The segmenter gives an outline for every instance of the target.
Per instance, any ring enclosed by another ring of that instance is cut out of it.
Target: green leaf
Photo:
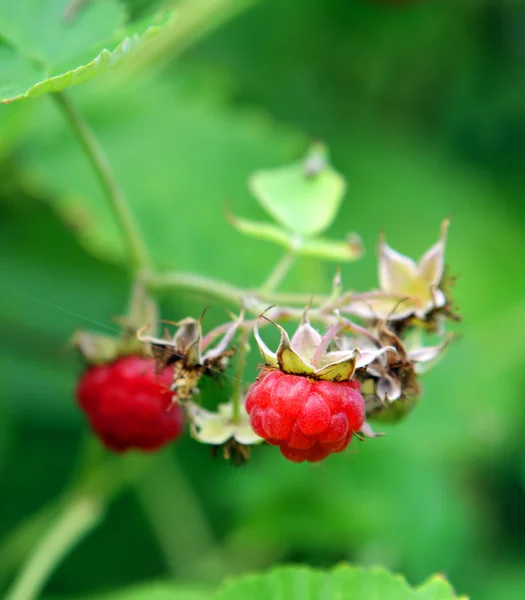
[[[134,27],[132,35],[127,36],[124,29],[125,13],[120,3],[115,0],[97,0],[87,3],[72,16],[68,16],[68,7],[72,6],[71,0],[54,0],[44,3],[34,0],[22,0],[15,2],[1,0],[0,5],[0,35],[7,43],[0,47],[0,102],[7,103],[21,99],[58,91],[89,80],[113,66],[134,49],[145,36],[149,36],[157,31],[158,27],[152,25],[154,18],[143,22],[141,28]]]
[[[289,232],[274,224],[263,222],[257,222],[245,219],[229,214],[228,219],[229,223],[239,232],[249,237],[266,241],[282,246],[289,250],[293,244],[293,240]]]
[[[213,594],[202,586],[194,585],[178,585],[170,583],[159,582],[155,582],[98,594],[91,594],[84,600],[117,600],[212,600]],[[82,600],[82,598],[77,598],[77,600]]]
[[[308,238],[302,239],[278,226],[269,223],[250,221],[230,214],[227,219],[235,229],[249,237],[271,242],[293,251],[297,255],[308,256],[330,261],[345,262],[356,260],[362,256],[363,250],[360,238],[355,234],[350,234],[346,241],[334,241],[321,238]]]
[[[314,147],[305,160],[288,166],[254,173],[250,179],[250,189],[265,210],[282,225],[296,234],[310,236],[323,232],[331,225],[335,218],[344,194],[346,185],[343,177],[326,163],[326,159],[322,151]]]
[[[416,590],[416,594],[414,596],[414,600],[448,600],[451,598],[455,598],[454,592],[449,582],[441,575],[434,575],[420,587]],[[461,596],[459,600],[468,600],[467,596]]]
[[[451,586],[440,576],[435,576],[418,588],[411,588],[402,576],[393,574],[385,569],[378,567],[367,568],[345,565],[341,565],[329,571],[314,569],[307,566],[280,566],[263,573],[250,574],[230,579],[223,583],[215,593],[202,587],[180,586],[160,582],[93,596],[91,600],[362,600],[458,600]]]
[[[267,258],[255,241],[243,260],[232,260],[231,240],[233,235],[224,215],[223,206],[226,198],[250,200],[244,179],[257,165],[269,161],[285,161],[303,140],[294,133],[282,132],[253,112],[238,115],[216,104],[205,102],[180,87],[181,76],[176,86],[150,80],[146,91],[142,86],[108,91],[94,85],[77,90],[82,96],[78,104],[99,137],[126,195],[130,207],[139,223],[156,266],[160,269],[182,268],[251,285],[259,285],[258,275],[273,259],[271,254]],[[24,177],[26,186],[40,196],[47,196],[62,218],[70,225],[86,247],[100,257],[121,263],[126,260],[125,247],[106,199],[79,145],[54,107],[40,102],[35,111],[35,123],[25,149]],[[196,251],[195,240],[207,240],[206,252]],[[253,269],[255,260],[260,269]]]
[[[379,567],[365,568],[342,565],[330,571],[320,571],[305,567],[279,567],[262,574],[244,576],[225,583],[219,590],[215,600],[278,600],[354,600],[358,599],[375,600],[450,600],[457,598],[449,584],[440,577],[435,577],[418,589],[412,589],[403,578]]]
[[[349,262],[359,259],[363,253],[363,249],[360,237],[356,234],[350,234],[345,241],[339,241],[329,240],[322,238],[312,238],[305,240],[299,249],[298,254],[337,262]]]

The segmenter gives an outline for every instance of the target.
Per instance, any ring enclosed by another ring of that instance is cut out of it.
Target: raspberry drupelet
[[[277,370],[265,369],[247,394],[246,407],[254,431],[269,443],[280,447],[282,455],[292,462],[317,462],[326,458],[329,454],[340,452],[346,449],[350,442],[353,434],[360,430],[365,418],[365,407],[358,382],[354,380],[339,382],[312,379],[308,377],[290,374]]]
[[[184,425],[184,417],[182,409],[178,404],[173,404],[169,390],[173,375],[172,368],[165,368],[159,375],[155,371],[155,363],[154,359],[131,355],[106,364],[89,367],[81,377],[77,387],[77,402],[87,417],[92,429],[106,447],[116,452],[122,452],[132,449],[138,449],[144,451],[155,451],[181,435]]]

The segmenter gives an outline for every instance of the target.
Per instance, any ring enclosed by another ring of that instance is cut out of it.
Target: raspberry
[[[263,369],[260,378],[251,386],[246,399],[246,407],[253,430],[269,443],[280,447],[283,456],[292,462],[317,462],[325,459],[329,454],[344,451],[349,444],[353,433],[359,431],[365,419],[365,405],[360,390],[360,384],[355,380],[339,382],[318,380],[273,369]]]
[[[152,451],[158,449],[179,436],[183,429],[184,420],[182,408],[177,404],[172,404],[171,395],[168,391],[172,380],[172,368],[167,368],[159,374],[155,374],[155,363],[153,359],[136,356],[128,356],[101,366],[91,366],[81,377],[77,387],[77,402],[86,415],[93,430],[103,443],[113,451],[120,452],[135,448],[145,451]]]

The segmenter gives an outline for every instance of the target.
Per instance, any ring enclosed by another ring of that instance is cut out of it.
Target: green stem
[[[52,95],[70,125],[85,153],[107,197],[116,219],[124,235],[134,270],[145,269],[149,268],[149,261],[148,252],[139,227],[126,202],[124,194],[116,179],[107,159],[105,153],[89,126],[64,92],[57,92]]]
[[[270,294],[276,290],[285,278],[296,259],[295,254],[290,250],[285,252],[261,287],[262,294]]]
[[[231,399],[233,407],[232,421],[237,424],[240,420],[241,414],[241,405],[243,392],[244,378],[244,371],[248,347],[248,339],[251,331],[252,330],[246,327],[240,335],[239,344],[239,349],[237,353],[237,358],[236,367],[232,383],[232,388]]]
[[[85,495],[79,495],[67,504],[64,509],[58,516],[45,535],[33,549],[25,565],[20,572],[7,593],[4,600],[32,600],[38,597],[48,578],[71,549],[90,531],[99,523],[103,512],[103,504],[99,499]]]
[[[191,292],[213,297],[221,300],[228,304],[234,305],[239,307],[243,305],[243,300],[245,296],[250,295],[247,291],[224,282],[203,276],[190,273],[178,272],[169,272],[162,274],[151,274],[146,277],[146,282],[149,289],[159,291],[166,289],[171,289]]]
[[[185,579],[197,578],[218,579],[224,571],[224,566],[216,549],[214,537],[199,499],[181,466],[172,452],[168,451],[161,454],[153,466],[138,483],[135,488],[144,511],[155,533],[170,571],[172,575]],[[216,557],[200,569],[197,566],[203,556]]]

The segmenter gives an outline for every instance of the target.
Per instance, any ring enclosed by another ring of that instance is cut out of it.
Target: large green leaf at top
[[[302,236],[311,236],[322,232],[330,226],[335,218],[343,197],[346,185],[343,177],[328,165],[322,149],[313,148],[306,160],[275,169],[258,171],[250,178],[250,189],[263,207],[281,224],[289,230]]]
[[[38,96],[45,93],[60,91],[72,85],[84,82],[105,71],[137,45],[140,40],[139,34],[146,31],[151,22],[144,21],[142,29],[129,37],[124,27],[126,14],[119,0],[93,0],[84,4],[73,14],[70,9],[75,4],[69,0],[49,0],[45,2],[38,0],[0,0],[0,102],[6,103],[23,98]]]

